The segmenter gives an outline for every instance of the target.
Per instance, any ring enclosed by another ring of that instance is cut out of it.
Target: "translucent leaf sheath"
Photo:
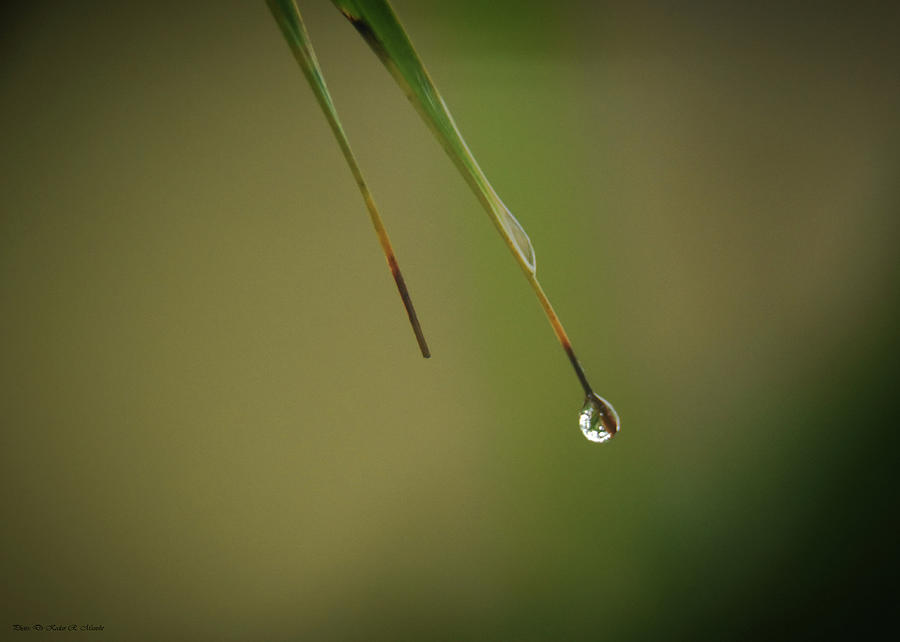
[[[300,13],[293,0],[267,0],[268,5],[285,38],[309,83],[325,115],[366,204],[371,220],[393,276],[423,356],[428,359],[430,353],[388,235],[371,194],[364,179],[337,114],[322,74]]]
[[[534,250],[526,233],[495,192],[464,141],[443,99],[428,74],[389,4],[384,0],[332,0],[364,38],[398,83],[455,164],[486,210],[525,273],[589,400],[596,396],[588,381],[559,318],[537,279]]]

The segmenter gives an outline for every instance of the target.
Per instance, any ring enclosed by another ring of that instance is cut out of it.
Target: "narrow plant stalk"
[[[423,357],[430,358],[430,352],[387,232],[370,191],[365,181],[338,116],[313,49],[300,13],[293,0],[267,0],[268,5],[286,40],[309,83],[323,111],[365,202],[370,218],[394,279]]]
[[[485,209],[519,264],[536,295],[587,396],[592,397],[594,393],[578,360],[563,326],[537,279],[535,254],[528,235],[500,199],[478,164],[461,135],[444,101],[423,65],[387,0],[332,0],[337,7],[364,38],[395,79],[457,167]]]
[[[587,379],[584,371],[574,352],[571,342],[558,316],[535,275],[532,273],[527,275],[528,280],[536,294],[539,301],[546,315],[557,338],[567,355],[583,388],[586,396],[590,396],[595,393]]]

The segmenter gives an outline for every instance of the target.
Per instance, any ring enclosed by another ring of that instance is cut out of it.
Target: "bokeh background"
[[[624,430],[610,445],[590,445],[577,430],[580,388],[521,273],[461,177],[366,45],[328,2],[300,3],[341,116],[388,226],[435,356],[421,359],[358,193],[315,101],[263,2],[37,3],[4,9],[0,55],[0,385],[3,491],[3,638],[23,639],[12,625],[101,624],[108,640],[387,640],[762,639],[860,633],[896,610],[895,485],[900,141],[897,8],[879,4],[432,2],[396,0],[395,7],[489,178],[533,238],[541,277],[595,386],[619,410]]]

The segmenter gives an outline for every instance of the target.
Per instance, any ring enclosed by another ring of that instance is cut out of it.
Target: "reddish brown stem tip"
[[[395,281],[404,306],[421,352],[424,358],[430,358],[431,354],[406,285],[403,277],[396,260],[389,261],[391,271]]]

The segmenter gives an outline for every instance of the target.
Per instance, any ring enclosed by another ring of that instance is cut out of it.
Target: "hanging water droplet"
[[[584,406],[579,417],[579,425],[585,437],[592,442],[603,443],[615,436],[620,427],[619,417],[611,404],[594,392],[586,397]]]

